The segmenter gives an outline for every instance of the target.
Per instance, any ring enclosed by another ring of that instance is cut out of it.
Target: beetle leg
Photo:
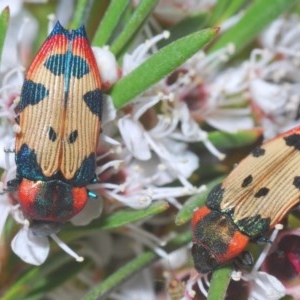
[[[264,236],[262,236],[257,239],[257,243],[261,244],[265,244],[268,243],[272,244],[272,241],[266,237]]]
[[[253,257],[249,251],[244,251],[239,255],[237,256],[234,262],[237,264],[235,265],[240,265],[244,267],[250,267],[254,265],[254,261]]]

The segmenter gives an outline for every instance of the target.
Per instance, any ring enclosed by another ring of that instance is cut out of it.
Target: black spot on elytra
[[[300,189],[300,176],[295,176],[294,179],[293,184],[296,188]]]
[[[256,198],[258,198],[263,197],[267,195],[269,191],[269,189],[265,187],[262,188],[258,190],[258,192],[253,196]]]
[[[56,140],[57,136],[57,135],[55,131],[51,126],[48,131],[48,135],[50,140],[53,142]]]
[[[101,120],[102,111],[103,97],[102,92],[99,90],[101,89],[95,89],[84,94],[83,97],[84,100],[86,104],[89,108],[92,113],[98,116],[99,120]]]
[[[241,186],[244,188],[251,184],[253,180],[253,179],[252,175],[250,175],[245,178],[244,179]]]
[[[284,139],[286,143],[287,146],[294,147],[295,149],[300,151],[300,134],[294,134],[284,137]]]
[[[69,143],[71,143],[71,144],[75,142],[78,136],[78,132],[79,131],[75,130],[69,135]]]
[[[45,62],[44,65],[52,74],[59,76],[66,73],[66,69],[70,71],[71,75],[79,79],[83,77],[84,75],[89,73],[89,67],[87,63],[82,57],[74,55],[70,52],[66,52],[68,53],[60,54],[54,54],[49,56]]]
[[[35,105],[46,98],[49,94],[49,90],[42,84],[40,83],[36,83],[30,80],[25,80],[22,88],[20,101],[18,107],[19,112],[20,112],[25,109],[28,105]]]
[[[265,153],[265,149],[264,149],[260,147],[257,147],[251,152],[254,157],[259,157],[264,155]]]

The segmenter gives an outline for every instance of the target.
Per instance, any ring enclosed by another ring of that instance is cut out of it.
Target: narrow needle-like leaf
[[[7,7],[1,12],[0,17],[0,63],[2,60],[2,53],[5,39],[7,31],[9,19],[10,12],[9,14],[9,8]]]
[[[123,13],[129,4],[131,2],[128,0],[112,0],[109,6],[106,11],[104,16],[97,30],[92,44],[99,47],[104,45],[107,44],[108,40],[109,40]]]
[[[110,92],[114,102],[115,107],[119,108],[126,104],[131,100],[174,70],[182,64],[189,58],[198,51],[214,37],[219,30],[216,28],[212,28],[191,34],[172,43],[166,46],[153,55],[138,67],[126,76],[121,79],[113,88]]]

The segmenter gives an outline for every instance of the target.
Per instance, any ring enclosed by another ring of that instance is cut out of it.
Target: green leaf
[[[178,213],[175,219],[175,224],[179,226],[184,224],[188,222],[191,219],[195,209],[205,205],[206,200],[208,195],[212,189],[214,187],[221,182],[224,178],[225,177],[220,177],[216,179],[215,179],[207,184],[207,190],[199,194],[195,195],[191,197],[186,201],[181,209]]]
[[[225,299],[227,293],[227,289],[230,282],[232,270],[231,268],[226,266],[214,271],[210,282],[210,286],[207,298],[207,300],[221,300]]]
[[[77,226],[75,227],[66,226],[64,231],[61,233],[61,237],[65,242],[69,242],[82,236],[86,236],[87,234],[95,232],[99,232],[100,230],[117,228],[125,225],[130,224],[154,215],[161,213],[165,211],[169,208],[169,204],[165,201],[154,201],[151,205],[144,209],[139,210],[133,209],[128,208],[117,211],[106,217],[95,220],[88,225],[81,228]]]
[[[221,23],[226,21],[227,19],[231,17],[238,12],[238,8],[239,9],[246,4],[244,0],[233,0],[228,2],[231,2],[226,4],[228,4],[225,10],[221,16],[219,20],[217,20],[215,24],[212,25],[222,24]],[[254,1],[247,1],[247,5],[248,5]]]
[[[208,26],[215,26],[220,24],[224,21],[225,21],[230,17],[237,12],[237,10],[246,2],[243,0],[229,0],[231,1],[225,0],[219,0],[215,6],[211,15],[208,22]],[[251,2],[253,1],[249,1],[247,2]]]
[[[136,273],[144,268],[148,265],[153,262],[159,258],[153,251],[145,251],[129,262],[120,268],[100,284],[96,286],[82,299],[87,300],[101,299],[105,299],[105,297],[115,289],[119,287],[123,283],[127,280],[131,278]],[[166,251],[169,253],[177,249],[190,242],[191,238],[191,232],[187,232],[180,234],[171,241],[166,247]]]
[[[134,12],[131,18],[122,32],[117,38],[111,46],[110,50],[117,56],[118,54],[128,42],[128,41],[132,39],[134,35],[141,27],[141,26],[145,21],[156,5],[158,1],[159,0],[143,0],[142,2],[141,0],[139,5]]]
[[[9,19],[10,16],[9,7],[7,7],[1,12],[0,17],[0,63],[1,61],[3,48],[7,31],[8,27]]]
[[[190,35],[180,39],[166,46],[151,56],[142,64],[114,85],[110,93],[113,99],[115,107],[119,108],[126,104],[135,97],[140,94],[155,83],[170,73],[182,64],[189,58],[198,51],[215,36],[218,31],[216,28],[210,28]]]
[[[62,285],[68,280],[74,277],[85,269],[92,264],[88,259],[79,263],[73,260],[61,265],[57,269],[50,273],[44,274],[46,273],[42,272],[41,276],[37,277],[35,281],[31,283],[30,287],[29,296],[42,295],[46,292],[53,290],[53,289]]]
[[[99,223],[101,229],[110,229],[115,228],[131,223],[141,220],[147,217],[155,215],[161,213],[165,211],[169,208],[169,204],[167,202],[163,201],[155,201],[157,202],[153,202],[150,206],[146,208],[141,210],[129,209],[124,209],[120,211],[118,211],[105,218],[101,220],[100,221],[100,225]]]
[[[155,260],[156,254],[150,251],[146,251],[139,255],[134,259],[125,265],[121,267],[116,271],[109,277],[90,291],[83,299],[86,300],[92,300],[101,298],[106,296],[110,293],[126,280],[130,278],[135,273]]]
[[[18,295],[23,295],[28,292],[28,282],[37,278],[38,278],[39,272],[38,268],[34,268],[22,276],[16,281],[5,291],[5,295],[2,295],[2,300],[12,300],[17,299]]]
[[[47,262],[42,265],[38,267],[32,267],[26,272],[21,275],[19,279],[13,282],[10,287],[6,291],[4,296],[3,294],[1,300],[12,300],[19,299],[20,295],[22,295],[22,299],[30,299],[39,295],[41,300],[43,293],[51,290],[56,287],[61,285],[69,279],[71,278],[88,266],[91,263],[87,260],[83,262],[79,263],[74,260],[61,251],[47,259]]]
[[[130,3],[130,0],[111,0],[110,4],[106,11],[104,16],[98,28],[94,38],[93,41],[93,45],[100,47],[101,46],[106,45],[108,41],[112,35],[113,32],[120,20],[123,13]]]
[[[221,149],[230,149],[242,147],[246,146],[251,145],[259,141],[259,140],[262,136],[262,130],[260,129],[252,129],[250,130],[240,130],[236,132],[232,133],[217,131],[215,131],[209,132],[208,137],[209,141],[213,143],[216,148]],[[197,150],[204,149],[205,147],[203,143],[196,143],[198,144],[193,144]]]
[[[208,22],[209,25],[212,26],[218,23],[218,18],[219,20],[226,9],[228,5],[229,5],[228,0],[218,0],[215,6],[214,7],[211,15]]]
[[[74,14],[73,18],[70,24],[70,28],[77,28],[84,24],[86,24],[93,2],[93,0],[77,0]]]
[[[295,0],[272,0],[274,1],[256,0],[246,11],[242,18],[233,26],[224,33],[220,38],[209,50],[210,53],[226,46],[231,43],[235,44],[236,54],[240,51],[247,45],[268,25],[291,6]]]

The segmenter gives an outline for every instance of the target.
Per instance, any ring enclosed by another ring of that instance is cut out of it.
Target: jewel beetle
[[[205,206],[200,208],[194,212],[192,221],[193,237],[192,254],[196,270],[203,274],[213,270],[240,255],[245,249],[249,241],[264,237],[266,233],[282,220],[288,211],[300,201],[300,126],[286,132],[256,148],[244,159],[233,170],[223,182],[212,189],[207,198]]]
[[[60,226],[81,211],[85,205],[89,197],[97,197],[93,192],[87,190],[86,185],[96,181],[95,173],[96,161],[96,149],[100,133],[103,96],[101,90],[101,81],[96,61],[83,26],[75,30],[64,29],[58,21],[33,60],[28,70],[22,87],[16,120],[20,128],[16,136],[15,151],[15,159],[17,167],[17,177],[8,183],[8,189],[16,189],[18,193],[18,201],[25,217],[30,221],[30,225],[36,235],[46,236],[59,230]]]

